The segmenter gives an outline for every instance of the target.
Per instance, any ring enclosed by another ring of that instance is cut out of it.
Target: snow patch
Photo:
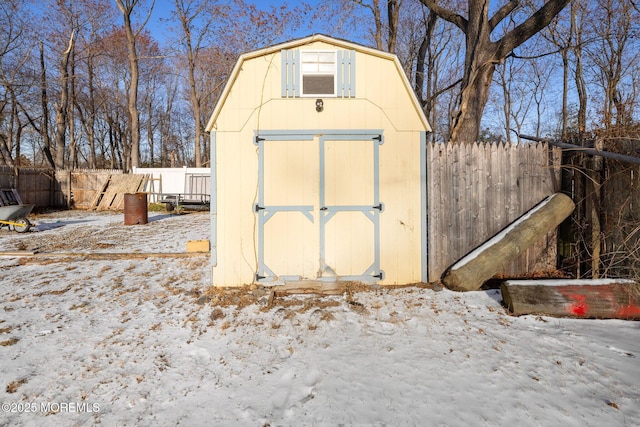
[[[303,295],[274,301],[274,308],[267,310],[263,301],[240,309],[199,302],[211,279],[208,256],[190,258],[41,262],[32,259],[0,258],[0,401],[17,406],[0,414],[0,424],[20,426],[101,425],[173,426],[178,425],[512,425],[625,426],[640,425],[640,367],[634,355],[640,354],[640,328],[638,322],[546,318],[539,316],[508,317],[495,290],[459,293],[418,288],[388,289],[354,293],[349,301],[341,296],[321,298]],[[55,250],[56,245],[68,245],[79,251],[91,251],[92,235],[113,244],[107,251],[134,252],[184,252],[186,240],[207,238],[210,229],[208,213],[159,217],[145,226],[123,226],[121,214],[71,213],[66,217],[38,217],[36,223],[65,223],[24,235],[0,232],[0,244],[7,250],[19,245],[39,245],[45,250]],[[18,403],[81,402],[99,405],[99,411],[17,412]]]

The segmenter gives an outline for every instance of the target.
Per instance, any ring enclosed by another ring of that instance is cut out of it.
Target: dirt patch
[[[6,392],[9,393],[15,393],[17,392],[19,387],[22,385],[27,383],[27,379],[21,379],[19,380],[13,381],[6,386]]]
[[[0,346],[4,346],[3,347],[14,345],[19,342],[19,339],[17,338],[10,338],[10,339],[3,341],[0,342]]]
[[[263,304],[264,310],[268,310],[275,306],[288,308],[297,307],[299,312],[303,312],[313,308],[335,306],[340,304],[320,291],[316,293],[312,292],[304,294],[290,294],[277,287],[263,287],[255,285],[245,285],[240,287],[226,288],[211,286],[204,292],[194,294],[200,304],[207,304],[218,307],[229,307],[234,306],[239,309],[256,304]],[[357,293],[378,291],[382,288],[354,282],[344,283],[344,294],[348,301],[352,300]]]

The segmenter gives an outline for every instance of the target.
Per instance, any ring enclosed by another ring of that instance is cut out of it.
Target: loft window
[[[339,97],[352,98],[356,96],[355,68],[356,64],[356,50],[316,50],[282,49],[281,54],[281,97],[286,98],[291,98],[303,96],[310,97]]]
[[[336,61],[336,51],[301,51],[301,65],[300,69],[302,84],[302,96],[336,96],[336,74],[337,70]]]

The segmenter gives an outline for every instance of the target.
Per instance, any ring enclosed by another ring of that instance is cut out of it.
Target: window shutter
[[[291,50],[283,49],[281,52],[281,71],[282,75],[281,86],[281,97],[298,97],[300,94],[300,78],[299,73],[300,55],[299,50]]]
[[[356,97],[355,70],[356,54],[355,50],[343,50],[337,52],[337,82],[338,96],[345,97]]]

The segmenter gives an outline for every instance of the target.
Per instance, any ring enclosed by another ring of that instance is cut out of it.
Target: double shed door
[[[328,133],[290,133],[262,132],[257,135],[255,141],[258,147],[259,175],[256,201],[254,208],[257,215],[258,261],[257,281],[338,280],[376,281],[383,278],[380,262],[380,230],[379,219],[384,207],[379,198],[379,146],[382,142],[382,131],[359,131]]]

